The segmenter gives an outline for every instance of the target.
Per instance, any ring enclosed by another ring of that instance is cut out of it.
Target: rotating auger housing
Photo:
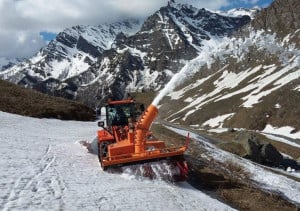
[[[176,147],[175,146],[169,147],[166,146],[164,141],[158,140],[152,136],[152,134],[149,129],[151,125],[158,113],[157,107],[151,104],[144,112],[144,106],[141,104],[137,104],[131,99],[126,100],[116,101],[109,101],[105,107],[106,109],[106,127],[104,121],[98,122],[98,125],[103,128],[98,131],[98,155],[101,166],[105,171],[108,167],[115,166],[137,164],[150,162],[160,160],[166,160],[177,169],[177,180],[183,180],[187,177],[188,170],[186,162],[183,158],[183,153],[186,151],[188,142],[188,137],[184,146]]]

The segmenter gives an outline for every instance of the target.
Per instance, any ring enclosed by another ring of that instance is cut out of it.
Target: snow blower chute
[[[175,146],[167,147],[164,141],[158,140],[153,136],[149,129],[158,112],[157,107],[151,104],[144,112],[144,106],[141,104],[137,104],[132,98],[127,100],[113,101],[109,101],[105,107],[106,109],[106,124],[102,121],[98,122],[98,126],[102,127],[102,129],[98,131],[98,156],[102,169],[105,170],[109,167],[139,164],[138,165],[154,162],[167,162],[172,169],[167,171],[173,172],[176,181],[181,180],[185,180],[188,172],[187,164],[183,157],[183,153],[186,151],[188,143],[188,137],[184,146],[176,147]],[[153,169],[151,169],[150,165],[146,165],[146,170],[142,170],[146,175],[152,177]]]

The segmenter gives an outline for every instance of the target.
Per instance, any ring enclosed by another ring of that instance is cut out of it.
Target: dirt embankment
[[[94,110],[80,103],[73,101],[68,100],[61,98],[51,96],[29,89],[22,88],[14,84],[1,80],[0,81],[0,111],[12,113],[26,116],[42,118],[53,118],[65,120],[91,121],[95,119],[95,114]]]
[[[263,191],[251,184],[248,172],[239,166],[229,162],[226,166],[206,155],[208,154],[203,146],[198,142],[190,140],[189,147],[185,157],[189,166],[189,171],[188,182],[194,187],[210,195],[239,210],[297,210],[297,207],[280,196],[274,193],[268,193]],[[174,144],[176,145],[184,143],[185,137],[181,137],[177,134],[167,129],[160,124],[156,124],[151,127],[154,135],[160,139],[165,141],[169,144]]]

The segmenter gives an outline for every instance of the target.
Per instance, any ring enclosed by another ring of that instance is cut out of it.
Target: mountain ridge
[[[27,71],[15,74],[9,80],[24,86],[31,87],[43,92],[78,100],[94,108],[105,102],[108,97],[119,99],[123,98],[127,92],[131,92],[152,90],[157,91],[163,88],[172,77],[184,68],[191,72],[185,83],[175,91],[180,96],[169,95],[161,109],[168,111],[164,117],[175,122],[180,119],[179,123],[184,124],[210,128],[209,120],[220,116],[223,121],[213,128],[234,127],[262,130],[269,124],[276,126],[291,126],[297,130],[300,124],[296,117],[299,113],[297,107],[299,84],[299,34],[298,23],[293,23],[294,28],[287,30],[280,24],[291,17],[298,17],[297,10],[291,10],[291,5],[297,5],[295,0],[289,0],[289,5],[280,0],[257,12],[255,18],[247,16],[229,17],[235,12],[231,11],[227,17],[204,9],[199,9],[186,5],[170,3],[147,18],[140,26],[139,30],[130,35],[123,33],[115,34],[115,38],[109,42],[111,47],[103,50],[96,59],[90,55],[95,53],[97,49],[88,47],[90,53],[70,58],[71,65],[67,71],[49,73],[39,71],[43,68],[43,64]],[[66,41],[66,46],[72,47],[79,43],[79,49],[84,49],[88,45],[79,38],[73,40],[62,32],[61,39]],[[71,66],[84,57],[85,61],[79,72]],[[35,74],[42,74],[45,79],[39,80]],[[69,49],[60,48],[62,54]],[[0,76],[4,76],[7,72],[1,71]],[[288,97],[290,101],[286,103],[284,96]],[[50,73],[56,77],[46,77]],[[81,30],[76,27],[72,30]],[[286,109],[293,110],[288,113]],[[184,88],[180,93],[179,88]],[[52,58],[57,55],[51,54]]]
[[[294,133],[300,130],[300,123],[298,119],[300,112],[299,107],[297,103],[300,99],[299,91],[300,81],[300,52],[298,47],[299,39],[297,35],[300,29],[288,30],[283,34],[277,34],[277,25],[267,30],[262,29],[260,25],[255,24],[265,20],[265,13],[271,14],[278,6],[285,16],[279,13],[273,14],[278,22],[284,22],[288,11],[292,12],[288,6],[284,9],[282,1],[275,2],[270,7],[266,9],[251,21],[250,25],[243,27],[234,37],[226,37],[222,40],[215,40],[215,43],[207,43],[207,48],[211,51],[216,51],[206,56],[211,61],[209,66],[202,65],[203,61],[201,59],[187,66],[198,64],[198,68],[190,69],[195,72],[194,77],[190,78],[186,83],[180,86],[174,93],[170,93],[163,103],[161,108],[163,112],[168,111],[164,116],[167,120],[181,124],[190,125],[199,129],[212,129],[212,131],[222,130],[224,128],[242,128],[262,131],[269,125],[280,128],[290,126],[289,132]],[[298,1],[288,1],[292,4]]]
[[[123,98],[126,89],[151,89],[158,90],[189,60],[196,56],[202,39],[208,39],[211,34],[219,33],[221,37],[251,20],[249,17],[228,17],[202,9],[198,9],[190,6],[173,3],[169,3],[151,16],[143,24],[139,23],[134,25],[142,28],[130,36],[123,33],[115,34],[115,38],[109,40],[103,48],[99,49],[100,44],[96,47],[89,42],[76,32],[80,31],[86,34],[82,26],[73,27],[62,32],[46,48],[42,49],[38,55],[27,63],[16,66],[1,72],[0,77],[23,86],[30,87],[43,92],[81,101],[93,107],[102,102],[95,99],[105,96],[112,95],[116,98]],[[118,80],[106,85],[108,75],[113,72]],[[121,60],[123,64],[111,64],[117,58]],[[87,31],[95,37],[93,28]],[[197,29],[197,25],[204,25],[203,29]],[[105,36],[107,31],[103,34],[99,33],[97,36]],[[209,27],[213,22],[217,27]],[[86,99],[86,94],[94,100]],[[115,67],[107,71],[108,66]],[[80,49],[79,53],[72,49]],[[93,87],[86,87],[93,83]],[[191,21],[193,17],[196,21]],[[101,81],[106,81],[103,85]]]

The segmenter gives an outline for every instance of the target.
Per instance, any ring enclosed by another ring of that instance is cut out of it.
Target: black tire
[[[104,166],[103,167],[103,162],[102,162],[104,157],[107,157],[107,143],[103,142],[105,143],[102,142],[100,143],[98,143],[98,158],[102,169],[105,170],[108,168]]]

